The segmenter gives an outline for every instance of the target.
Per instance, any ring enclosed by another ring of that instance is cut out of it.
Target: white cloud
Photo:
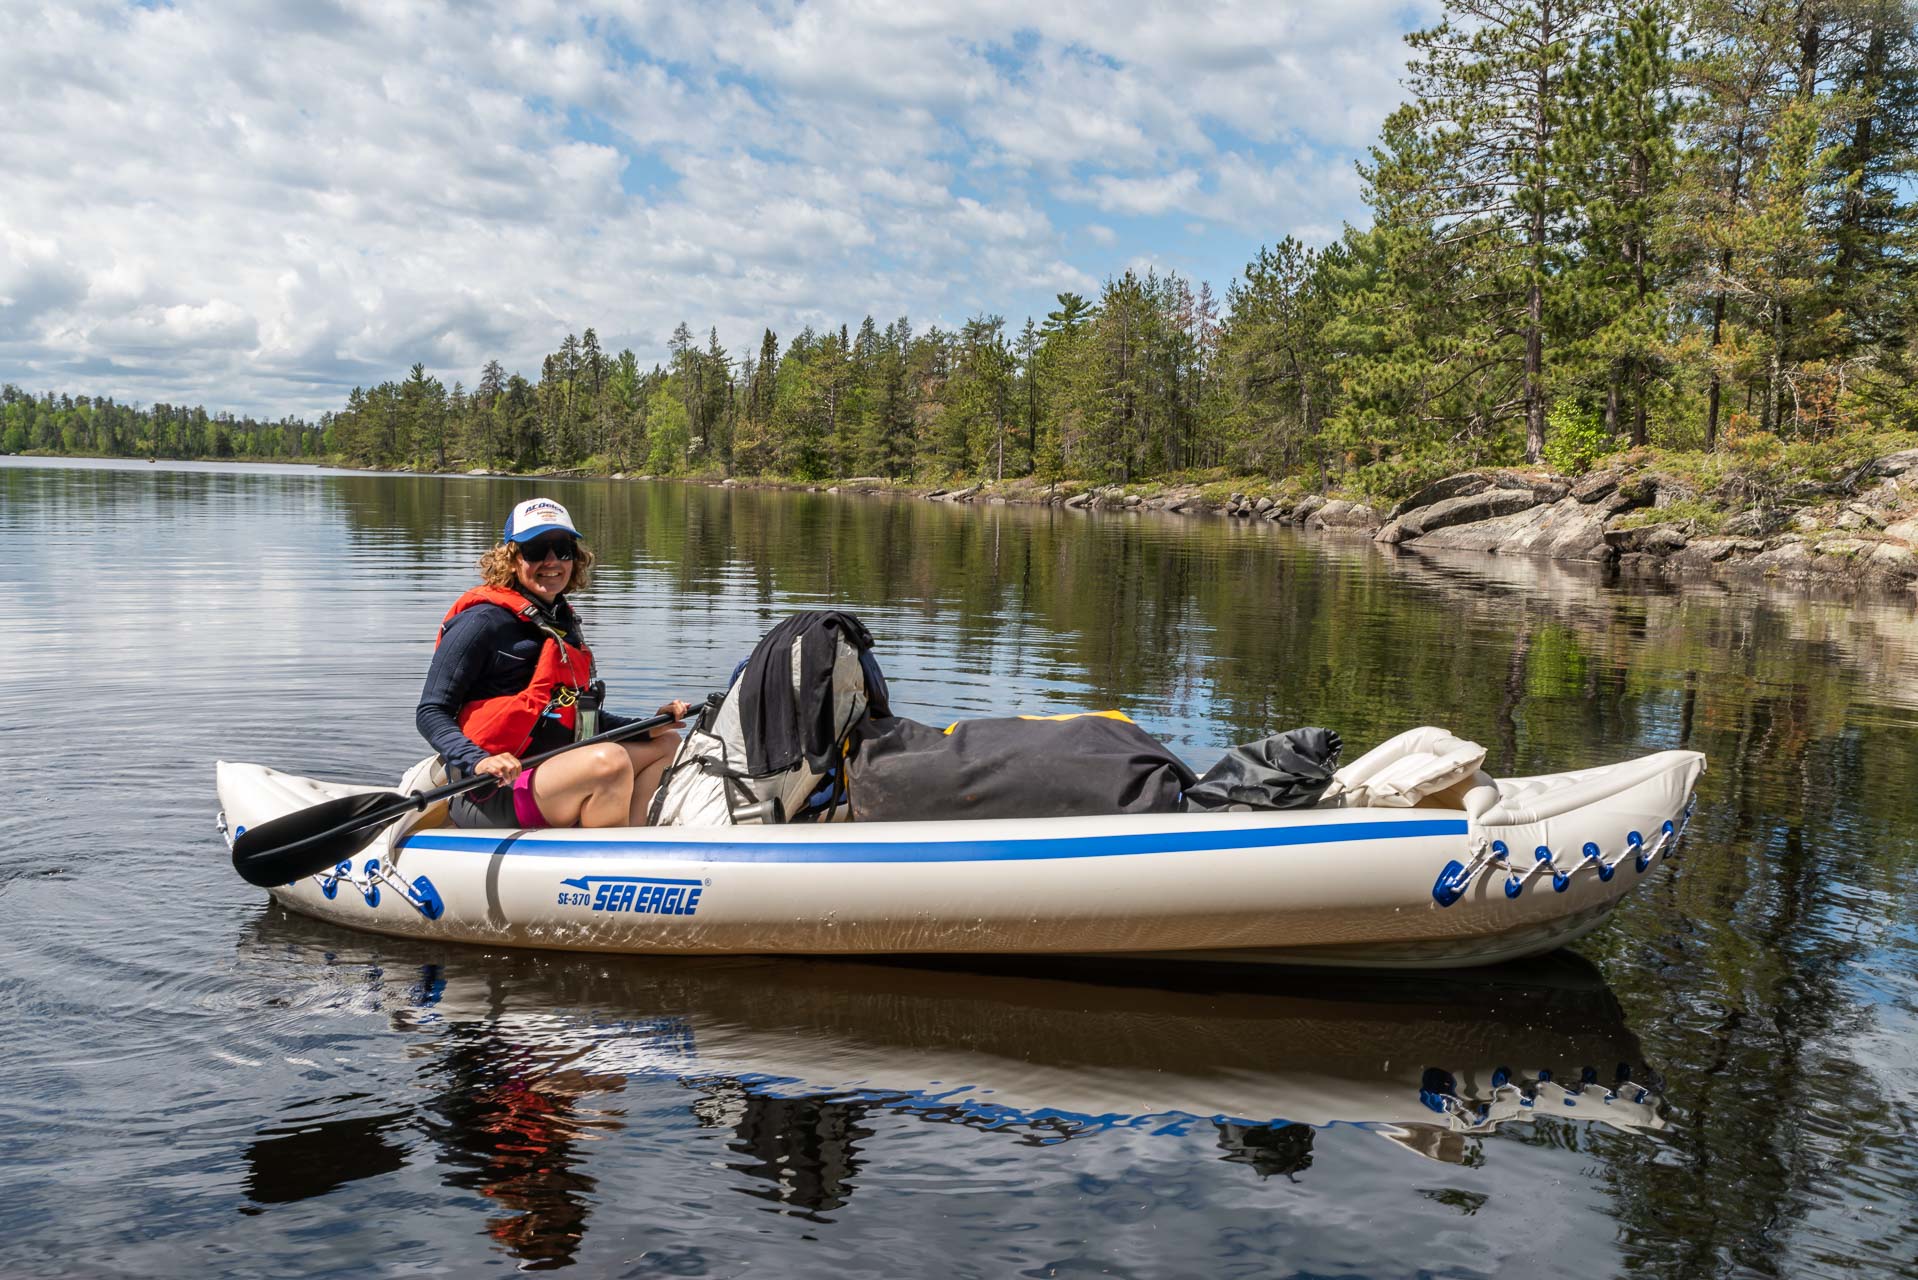
[[[1397,98],[1399,5],[1060,3],[1034,10],[1010,0],[745,4],[661,7],[639,0],[573,6],[545,0],[482,8],[347,1],[282,5],[223,0],[148,9],[97,0],[43,6],[0,0],[0,153],[8,157],[0,221],[0,376],[29,386],[305,415],[336,406],[351,384],[399,376],[414,361],[469,384],[487,357],[530,372],[566,331],[592,326],[654,360],[682,317],[739,351],[760,332],[910,313],[922,325],[1045,306],[1058,289],[1090,290],[1123,260],[1192,261],[1191,253],[1145,240],[1169,228],[1124,224],[1175,214],[1232,269],[1262,242],[1289,233],[1322,240],[1360,211],[1350,160]]]
[[[1143,177],[1120,177],[1108,174],[1097,175],[1091,185],[1092,195],[1099,207],[1109,211],[1137,215],[1156,216],[1176,207],[1183,207],[1199,189],[1200,175],[1193,169],[1182,169],[1172,173]]]

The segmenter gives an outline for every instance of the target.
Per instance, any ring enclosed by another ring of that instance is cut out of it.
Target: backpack
[[[885,679],[871,653],[872,635],[854,615],[837,611],[811,611],[794,615],[771,629],[737,670],[727,691],[711,695],[662,778],[648,817],[653,826],[710,826],[808,820],[829,816],[845,796],[843,763],[851,733],[869,714],[890,715]]]

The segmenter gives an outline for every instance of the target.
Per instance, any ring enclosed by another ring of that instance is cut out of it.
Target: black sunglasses
[[[528,564],[539,564],[551,557],[568,562],[576,560],[578,548],[574,541],[561,537],[520,544],[520,558]]]

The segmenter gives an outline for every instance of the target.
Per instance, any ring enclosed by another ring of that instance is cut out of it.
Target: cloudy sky
[[[595,325],[606,348],[632,347],[650,364],[682,318],[737,351],[776,331],[909,314],[918,326],[1002,313],[1013,325],[1129,266],[1155,265],[1223,288],[1260,246],[1288,233],[1318,243],[1363,216],[1353,164],[1399,96],[1403,32],[1431,20],[1433,5],[1357,0],[1182,5],[944,0],[927,3],[476,3],[184,0],[171,4],[0,2],[0,378],[34,389],[311,416],[421,360],[451,385],[494,357],[531,374],[566,333]]]

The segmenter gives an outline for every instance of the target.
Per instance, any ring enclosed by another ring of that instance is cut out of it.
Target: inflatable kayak
[[[1319,809],[1050,818],[612,829],[482,830],[445,827],[443,803],[395,824],[351,860],[270,891],[292,911],[375,933],[514,947],[667,954],[992,954],[1259,953],[1286,963],[1405,968],[1482,964],[1548,952],[1592,930],[1672,852],[1685,827],[1704,756],[1669,750],[1624,763],[1541,777],[1495,780],[1478,771],[1437,794],[1395,789],[1393,781],[1411,761],[1392,743],[1339,772],[1343,786]],[[216,773],[225,836],[323,801],[379,789],[297,777],[259,765],[220,762]],[[401,790],[431,785],[433,761],[421,762]]]

